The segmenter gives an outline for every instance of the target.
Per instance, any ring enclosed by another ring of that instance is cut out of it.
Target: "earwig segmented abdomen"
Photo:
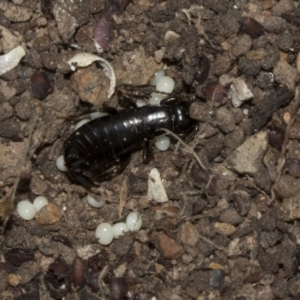
[[[189,105],[181,101],[177,101],[178,103],[174,105],[148,106],[121,111],[111,115],[96,119],[85,124],[72,134],[67,140],[64,145],[65,150],[64,155],[67,167],[71,176],[86,185],[91,185],[94,179],[108,177],[123,169],[129,161],[131,151],[137,146],[156,137],[159,129],[164,128],[168,129],[176,133],[187,131],[195,127],[195,121],[190,118],[188,112]],[[119,166],[118,169],[113,167]]]

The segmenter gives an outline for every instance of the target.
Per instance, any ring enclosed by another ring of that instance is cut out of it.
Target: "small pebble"
[[[275,16],[269,16],[271,17],[266,18],[263,24],[264,29],[269,32],[278,34],[285,31],[287,27],[287,23],[283,18]]]
[[[220,289],[223,287],[224,283],[224,279],[225,275],[223,270],[213,270],[211,274],[209,285],[215,288]]]
[[[248,34],[253,38],[257,38],[263,34],[264,30],[262,25],[254,19],[250,17],[246,17],[242,19],[241,24],[241,30],[247,34]]]
[[[105,201],[102,199],[98,200],[91,195],[89,193],[87,196],[87,201],[89,205],[95,208],[101,208],[105,205]]]
[[[36,212],[34,207],[32,203],[28,200],[23,200],[19,202],[17,206],[17,211],[21,218],[25,219],[26,220],[32,220],[35,216],[35,212]]]
[[[126,224],[129,230],[130,231],[132,232],[140,230],[142,226],[142,220],[140,215],[136,212],[130,212],[126,219]]]
[[[30,79],[31,83],[30,87],[31,89],[32,96],[40,100],[42,100],[52,93],[54,89],[53,84],[49,77],[47,73],[43,72],[34,72],[31,77]]]
[[[8,281],[11,286],[15,287],[19,285],[20,281],[20,276],[16,274],[12,274],[14,273],[8,275]]]
[[[229,257],[236,257],[242,254],[240,244],[240,238],[233,238],[235,239],[231,240],[227,248],[226,252],[227,252]]]
[[[156,85],[156,90],[163,93],[168,93],[168,94],[173,92],[175,86],[175,82],[174,81],[171,77],[167,76],[162,76],[158,81]]]
[[[98,239],[100,244],[103,245],[109,245],[112,241],[114,237],[114,234],[112,226],[108,223],[103,223],[97,226],[99,227],[96,228],[96,232],[95,234]]]
[[[162,151],[166,151],[170,146],[170,137],[169,137],[165,135],[160,135],[162,136],[157,137],[155,141],[155,146],[158,150]]]
[[[234,226],[235,226],[243,222],[244,218],[243,218],[240,216],[235,208],[230,207],[221,212],[219,218],[221,222],[230,224]]]
[[[214,226],[216,230],[218,233],[223,235],[228,236],[232,235],[236,230],[236,229],[233,225],[226,223],[224,223],[216,222]]]
[[[180,239],[183,245],[187,245],[191,247],[195,247],[197,244],[199,240],[199,234],[197,229],[194,225],[189,222],[185,222],[185,223],[181,225],[180,229],[179,233],[180,231],[179,237],[180,235]]]
[[[234,79],[232,84],[230,85],[230,89],[228,95],[229,99],[230,98],[232,103],[234,107],[239,107],[246,101],[252,99],[253,95],[251,91],[248,87],[246,83],[242,77],[239,77]]]
[[[118,300],[126,298],[126,296],[129,290],[129,286],[125,278],[123,277],[114,277],[109,280],[109,287],[111,295],[113,300]]]
[[[161,232],[156,235],[155,237],[155,243],[158,249],[162,256],[166,259],[176,259],[182,255],[185,252],[184,249],[179,242],[178,242],[174,239],[168,236],[165,233]]]
[[[40,211],[41,208],[48,204],[48,202],[47,198],[42,196],[38,196],[33,202],[33,205],[36,211],[36,212]]]
[[[29,249],[21,248],[10,248],[12,249],[8,249],[4,254],[5,261],[17,267],[21,266],[23,263],[34,260],[34,251]]]
[[[247,140],[230,154],[226,159],[226,163],[230,169],[234,169],[236,171],[240,174],[247,174],[253,177],[259,170],[263,156],[267,150],[268,146],[267,132],[262,131],[247,139]]]
[[[74,260],[72,264],[72,276],[73,282],[74,284],[80,286],[78,287],[83,287],[86,281],[85,275],[86,267],[85,263],[84,263],[83,259],[78,256],[74,259]]]
[[[129,231],[128,227],[125,222],[121,222],[117,223],[112,226],[114,235],[114,238],[119,238],[119,236],[124,235],[124,233]]]
[[[232,197],[233,203],[237,211],[240,215],[241,216],[246,216],[250,208],[251,203],[250,199],[250,195],[245,191],[241,190],[237,190],[233,192]]]
[[[59,171],[63,172],[67,172],[68,169],[67,168],[65,164],[65,160],[63,155],[59,156],[56,160],[56,167],[57,167]]]
[[[52,203],[49,203],[43,207],[42,208],[36,215],[36,222],[41,225],[50,225],[54,224],[60,220],[62,216],[62,213],[60,207]]]
[[[273,73],[275,77],[275,81],[279,83],[287,86],[290,90],[294,90],[294,89],[297,84],[298,77],[298,73],[297,69],[289,64],[288,62],[284,61],[278,61],[275,66],[273,70]]]

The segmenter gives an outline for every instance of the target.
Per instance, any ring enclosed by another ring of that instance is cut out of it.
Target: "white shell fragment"
[[[237,78],[235,78],[230,86],[230,89],[228,93],[228,97],[230,98],[232,103],[234,107],[240,107],[243,103],[243,102],[251,99],[252,97],[253,99],[253,95],[252,93],[245,82],[243,78],[239,77]]]
[[[56,160],[56,167],[57,167],[59,171],[63,172],[67,172],[68,170],[65,164],[65,160],[63,155],[59,156]]]
[[[155,168],[153,168],[150,173],[148,179],[148,201],[154,200],[157,202],[166,202],[168,201],[168,197],[162,182],[159,171]]]
[[[147,105],[147,104],[148,103],[143,100],[137,100],[136,103],[137,107],[141,107]]]
[[[140,215],[136,212],[132,212],[130,213],[129,213],[126,219],[126,224],[129,230],[129,231],[134,232],[139,231],[141,229],[142,225],[142,220]]]
[[[4,55],[0,56],[0,75],[2,75],[8,72],[14,68],[18,65],[20,61],[25,55],[26,54],[24,48],[21,46],[17,46],[17,47],[13,49],[9,52]]]
[[[92,64],[93,62],[98,61],[101,65],[102,66],[106,76],[110,79],[110,87],[108,93],[108,98],[109,98],[114,94],[116,83],[116,78],[112,65],[106,60],[96,55],[87,53],[77,53],[69,60],[67,62],[70,66],[72,71],[74,71],[79,67],[86,67]]]

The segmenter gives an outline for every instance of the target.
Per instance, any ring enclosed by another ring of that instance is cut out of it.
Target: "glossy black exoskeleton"
[[[191,119],[189,115],[189,103],[171,98],[162,101],[160,106],[143,106],[119,111],[115,109],[109,108],[109,115],[95,119],[85,124],[74,132],[71,135],[64,143],[64,155],[66,166],[71,177],[86,186],[91,187],[97,182],[108,179],[123,170],[129,162],[132,150],[145,142],[144,160],[149,148],[149,141],[162,134],[161,129],[165,128],[177,134],[182,134],[191,132],[196,126],[195,120]]]

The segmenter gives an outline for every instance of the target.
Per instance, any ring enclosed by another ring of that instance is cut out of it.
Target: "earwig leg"
[[[123,105],[123,107],[128,109],[129,108],[136,108],[137,106],[137,105],[134,101],[134,100],[129,97],[123,96],[121,97],[119,97],[119,102],[122,107]]]
[[[104,104],[100,110],[102,112],[106,113],[110,115],[115,115],[119,113],[119,111],[115,108]]]
[[[80,176],[79,176],[75,179],[78,181],[83,185],[87,187],[88,188],[97,187],[100,186],[94,183],[90,180],[85,178],[86,177]]]
[[[97,112],[101,112],[106,113],[110,115],[114,115],[120,112],[115,108],[110,106],[108,106],[105,102],[102,107],[98,108],[90,108],[85,110],[79,114],[79,116],[83,116],[92,113]],[[78,118],[78,116],[74,116],[74,118]]]
[[[147,140],[145,143],[143,151],[143,162],[144,164],[148,164],[150,159],[150,142]]]
[[[99,181],[111,178],[112,177],[119,173],[121,173],[126,167],[129,164],[131,156],[131,152],[128,152],[121,155],[120,154],[119,161],[113,167],[103,172],[95,177],[96,180]]]
[[[172,97],[170,98],[169,98],[162,100],[160,104],[163,105],[174,105],[179,102],[181,101],[177,98]]]
[[[127,153],[122,154],[120,157],[119,167],[118,172],[122,172],[126,167],[129,164],[131,156],[131,152],[127,152]]]

